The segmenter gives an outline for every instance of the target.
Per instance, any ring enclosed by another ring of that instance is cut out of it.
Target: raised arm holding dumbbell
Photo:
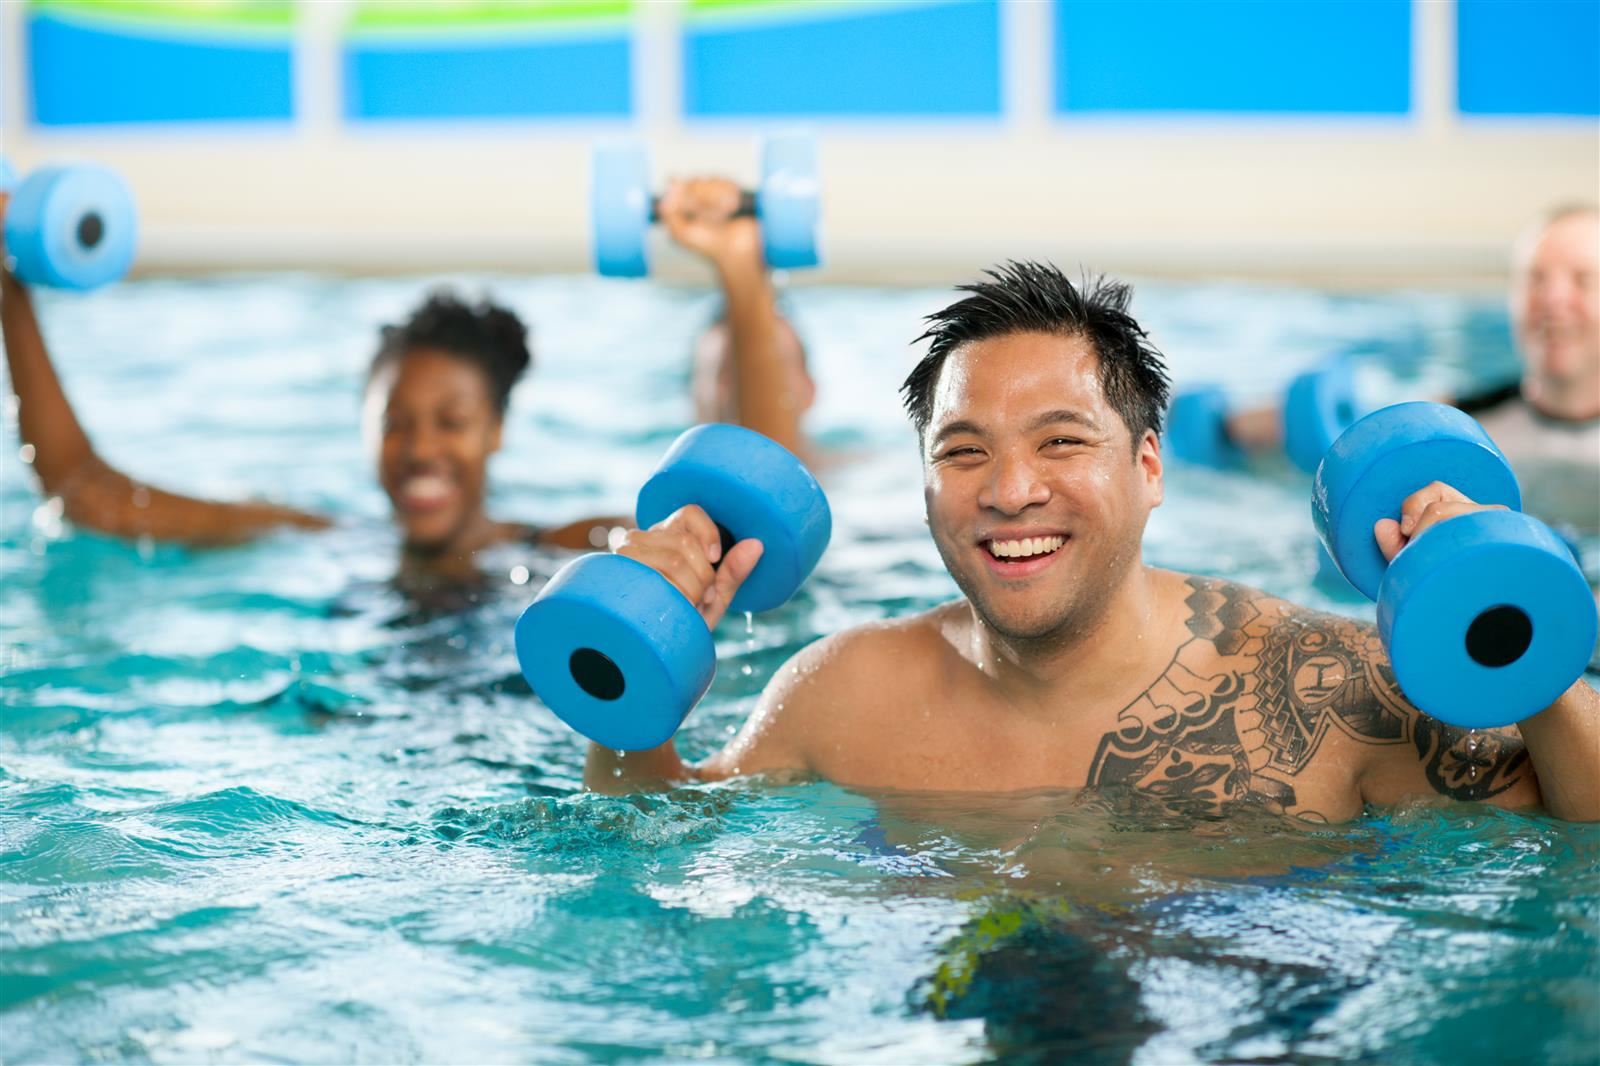
[[[725,301],[722,315],[697,339],[693,355],[692,388],[697,422],[728,422],[756,430],[801,456],[809,452],[800,421],[816,395],[802,343],[789,322],[778,311],[769,272],[773,268],[799,268],[817,265],[818,198],[815,144],[807,137],[769,138],[762,150],[762,177],[756,190],[745,190],[729,179],[708,177],[671,181],[659,197],[652,194],[648,161],[640,145],[604,145],[595,152],[592,197],[597,267],[603,275],[638,277],[649,272],[647,234],[651,223],[659,222],[677,243],[707,260],[714,270]]]
[[[125,272],[133,251],[133,206],[121,183],[97,168],[56,168],[35,173],[18,187],[14,199],[0,191],[0,216],[4,221],[4,243],[0,243],[0,325],[13,392],[17,397],[19,430],[44,495],[61,499],[66,518],[80,525],[115,535],[208,544],[235,543],[277,526],[323,527],[326,519],[269,503],[218,503],[175,494],[137,482],[101,458],[83,429],[59,381],[22,276],[42,284],[86,290],[113,281]],[[4,265],[14,250],[16,272]]]
[[[806,450],[800,419],[814,398],[815,387],[807,370],[804,349],[791,325],[780,315],[762,248],[759,221],[752,215],[738,214],[742,192],[734,182],[719,177],[670,181],[656,208],[663,224],[676,243],[704,257],[714,269],[724,299],[723,314],[696,340],[692,381],[697,421],[733,422],[759,432],[798,454]]]

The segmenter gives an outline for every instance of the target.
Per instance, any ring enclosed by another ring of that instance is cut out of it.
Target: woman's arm
[[[9,271],[0,267],[0,328],[13,390],[18,400],[19,431],[45,495],[62,499],[65,517],[77,524],[117,536],[157,538],[206,546],[241,542],[280,525],[320,529],[330,523],[324,518],[286,507],[264,503],[219,503],[178,495],[138,483],[110,466],[96,454],[56,376],[28,291]]]

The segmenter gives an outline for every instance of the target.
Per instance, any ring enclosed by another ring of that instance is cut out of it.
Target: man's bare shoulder
[[[1372,624],[1299,604],[1253,587],[1224,579],[1171,571],[1156,571],[1165,597],[1181,598],[1188,634],[1201,639],[1201,645],[1221,656],[1259,655],[1269,643],[1303,636],[1312,644],[1334,640],[1362,660],[1387,660]]]
[[[867,700],[880,705],[888,696],[936,685],[946,662],[959,658],[955,643],[970,614],[961,600],[910,616],[861,624],[814,642],[793,657],[774,679],[774,685],[824,696],[831,702]]]
[[[881,713],[928,697],[956,667],[958,656],[947,634],[958,626],[965,607],[957,602],[904,618],[861,624],[816,641],[791,657],[770,680],[746,725],[731,744],[701,767],[703,777],[786,771],[826,772],[837,749],[858,746],[864,736],[897,717]]]

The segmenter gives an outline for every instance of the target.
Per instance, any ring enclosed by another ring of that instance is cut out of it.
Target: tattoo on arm
[[[1464,800],[1490,799],[1522,781],[1529,769],[1525,750],[1516,738],[1498,733],[1467,733],[1421,714],[1403,698],[1373,627],[1352,620],[1291,607],[1256,591],[1224,581],[1190,577],[1188,629],[1193,636],[1179,647],[1164,674],[1118,714],[1116,728],[1102,736],[1090,770],[1090,784],[1130,786],[1159,797],[1215,808],[1246,799],[1264,800],[1313,820],[1323,816],[1300,807],[1295,787],[1333,732],[1360,745],[1413,747],[1427,781],[1441,794]]]

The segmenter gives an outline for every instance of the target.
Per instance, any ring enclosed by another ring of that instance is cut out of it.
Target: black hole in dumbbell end
[[[611,659],[597,650],[585,647],[574,651],[569,660],[569,669],[574,680],[586,693],[599,700],[610,701],[619,698],[625,690],[625,680],[621,671]]]
[[[1483,666],[1492,668],[1505,666],[1515,662],[1525,654],[1531,644],[1534,626],[1527,614],[1519,608],[1511,605],[1499,605],[1481,612],[1468,627],[1465,639],[1467,653],[1476,662]]]
[[[1349,401],[1344,401],[1337,404],[1335,413],[1337,422],[1342,425],[1351,425],[1356,419],[1355,411],[1353,406]]]
[[[83,215],[79,220],[76,233],[77,239],[81,247],[85,249],[93,249],[100,243],[105,234],[105,225],[103,219],[98,213],[92,211]]]

